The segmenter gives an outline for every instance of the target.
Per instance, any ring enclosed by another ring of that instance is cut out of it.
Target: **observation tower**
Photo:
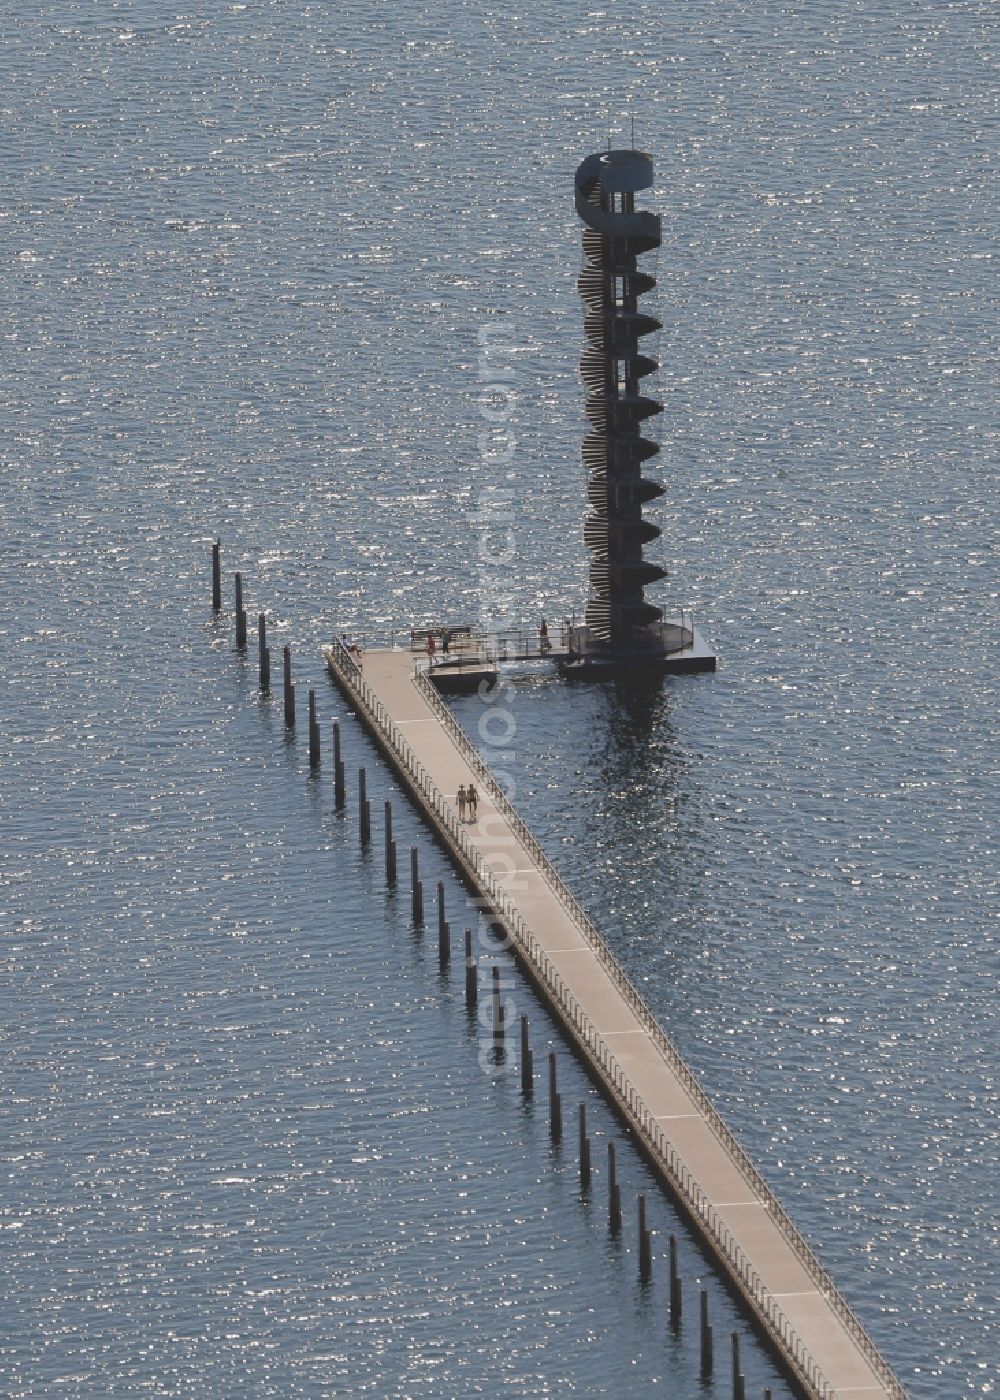
[[[642,349],[642,339],[661,329],[661,322],[640,308],[640,299],[657,285],[654,277],[639,267],[639,258],[661,246],[661,221],[657,214],[636,209],[636,194],[654,184],[651,157],[636,150],[611,150],[586,157],[575,174],[575,200],[583,231],[584,265],[577,285],[584,304],[585,347],[580,364],[589,426],[582,448],[589,504],[583,534],[591,555],[589,596],[582,629],[578,627],[573,657],[560,665],[566,674],[589,675],[596,671],[641,667],[668,669],[714,669],[715,659],[687,619],[664,621],[663,610],[645,599],[645,588],[666,578],[666,569],[644,557],[643,548],[660,537],[660,527],[643,517],[643,508],[666,493],[661,481],[643,474],[643,466],[660,452],[657,443],[643,436],[644,422],[662,412],[663,405],[645,391],[644,381],[658,369],[657,361]]]

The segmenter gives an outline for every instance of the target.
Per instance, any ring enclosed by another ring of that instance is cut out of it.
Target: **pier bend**
[[[401,647],[367,651],[361,668],[355,653],[338,641],[324,652],[331,674],[497,926],[508,937],[517,958],[573,1046],[631,1130],[684,1214],[741,1299],[798,1393],[813,1400],[906,1400],[905,1391],[857,1318],[717,1111],[515,809],[429,679],[429,669]],[[471,780],[481,792],[476,821],[460,822],[453,795]]]

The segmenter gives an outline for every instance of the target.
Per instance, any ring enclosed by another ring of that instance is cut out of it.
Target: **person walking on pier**
[[[436,645],[433,632],[428,631],[426,645],[428,659],[428,663],[431,667],[434,663]]]
[[[460,822],[464,822],[466,817],[466,805],[467,799],[465,787],[460,785],[457,792],[457,803],[459,818]]]
[[[474,786],[470,781],[466,793],[466,799],[469,811],[470,820],[474,822],[477,820],[478,795]]]

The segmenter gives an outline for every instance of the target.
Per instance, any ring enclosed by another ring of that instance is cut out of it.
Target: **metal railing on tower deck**
[[[482,661],[494,665],[510,661],[566,658],[581,649],[584,635],[583,626],[576,617],[548,625],[544,636],[540,628],[525,624],[503,629],[488,629],[469,624],[450,625],[438,624],[421,627],[390,627],[334,640],[356,658],[366,650],[407,650],[416,657],[426,659],[428,655],[428,637],[434,638],[433,663]],[[670,620],[657,630],[657,640],[668,654],[684,651],[693,645],[695,637],[691,615],[682,609],[677,618]]]

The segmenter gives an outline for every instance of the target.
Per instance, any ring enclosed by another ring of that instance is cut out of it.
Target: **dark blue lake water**
[[[0,239],[3,296],[0,650],[5,682],[0,760],[2,999],[0,1390],[9,1395],[728,1395],[728,1370],[699,1392],[693,1298],[679,1338],[666,1328],[662,1250],[675,1218],[577,1067],[561,1052],[564,1101],[589,1104],[596,1158],[617,1141],[627,1199],[650,1192],[659,1272],[651,1291],[638,1289],[630,1217],[621,1242],[608,1241],[601,1191],[581,1200],[572,1142],[550,1149],[544,1105],[478,1068],[481,1029],[396,900],[305,758],[209,604],[209,541],[221,534],[227,574],[243,569],[248,603],[294,651],[301,698],[312,684],[380,803],[393,785],[323,675],[319,648],[335,627],[374,638],[416,620],[572,614],[586,597],[574,166],[608,138],[652,152],[664,229],[659,276],[663,602],[692,609],[721,656],[716,676],[673,680],[651,695],[530,676],[517,685],[508,766],[521,809],[908,1387],[918,1400],[995,1395],[1000,1381],[997,1279],[997,1010],[995,705],[997,364],[995,7],[975,0],[742,0],[625,7],[265,3],[8,4],[0,76],[5,131]],[[503,430],[517,444],[503,465],[482,453],[482,330],[514,346]],[[473,516],[507,500],[514,542],[506,565],[482,560]],[[462,893],[400,800],[396,825],[459,912]],[[718,1337],[743,1324],[683,1234],[684,1282],[707,1279]],[[742,1327],[749,1396],[783,1384]],[[510,999],[531,1017],[538,1058],[558,1038],[514,975]],[[457,708],[474,732],[478,701]]]

